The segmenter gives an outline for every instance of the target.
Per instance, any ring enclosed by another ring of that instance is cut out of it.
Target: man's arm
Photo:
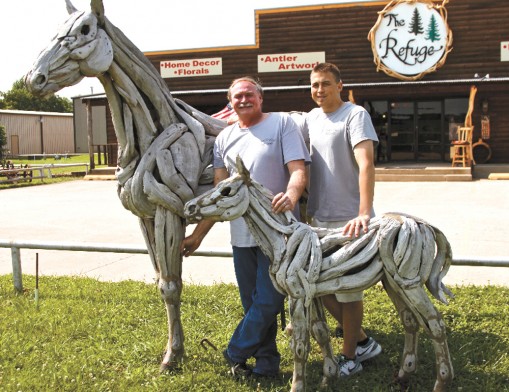
[[[181,253],[186,257],[190,256],[200,245],[207,233],[208,233],[215,223],[214,221],[208,220],[205,219],[199,222],[196,226],[192,234],[184,239],[181,244],[180,249]],[[214,170],[214,187],[221,181],[228,178],[228,172],[226,168],[220,168]]]
[[[280,213],[286,211],[292,211],[297,204],[307,184],[307,174],[304,160],[295,160],[287,163],[287,167],[290,174],[290,178],[285,192],[278,193],[274,198],[272,202],[272,208],[275,213]]]
[[[359,168],[359,182],[360,200],[358,216],[347,223],[343,229],[343,233],[350,236],[354,235],[357,237],[360,233],[361,227],[364,232],[367,232],[374,199],[375,176],[374,157],[374,148],[372,140],[364,140],[356,145],[354,148],[354,156]]]

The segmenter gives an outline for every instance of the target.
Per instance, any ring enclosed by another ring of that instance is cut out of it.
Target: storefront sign
[[[325,52],[308,52],[306,53],[296,53],[274,54],[270,54],[258,55],[258,72],[281,72],[304,71],[311,71],[316,64],[323,62],[325,62]]]
[[[377,66],[377,71],[382,70],[390,76],[405,80],[414,80],[421,79],[425,74],[433,72],[444,64],[447,55],[452,49],[452,32],[448,29],[445,6],[436,5],[430,0],[392,0],[380,14],[377,22],[369,33],[368,38],[371,42],[375,62]]]
[[[509,61],[509,42],[507,41],[505,42],[501,42],[501,61]]]
[[[205,58],[201,59],[190,59],[166,61],[160,61],[160,74],[164,78],[195,77],[217,75],[222,75],[222,58]]]

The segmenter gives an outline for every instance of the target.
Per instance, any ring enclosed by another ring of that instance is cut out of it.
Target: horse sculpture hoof
[[[394,374],[393,381],[399,388],[400,392],[405,392],[409,390],[409,380],[407,379],[403,379],[398,376],[398,372],[397,370]]]
[[[162,362],[160,365],[160,370],[159,368],[160,374],[167,373],[173,373],[177,372],[181,370],[181,368],[180,364],[176,361],[172,361],[168,363],[166,363]]]

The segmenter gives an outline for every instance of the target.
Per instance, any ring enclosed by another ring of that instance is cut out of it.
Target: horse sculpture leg
[[[161,371],[169,370],[175,367],[182,361],[184,353],[184,338],[180,313],[180,304],[182,288],[182,257],[180,253],[180,243],[184,237],[185,227],[183,220],[175,214],[161,207],[156,207],[155,219],[141,219],[141,224],[152,261],[157,273],[159,289],[167,310],[168,326],[168,341],[165,355],[161,364]]]
[[[334,356],[330,338],[330,331],[326,319],[323,304],[320,298],[314,298],[311,308],[311,334],[318,344],[320,346],[324,363],[323,364],[323,377],[321,386],[324,388],[327,387],[329,379],[338,375],[338,366]]]
[[[290,346],[294,355],[294,367],[291,392],[305,392],[305,377],[307,360],[310,349],[310,333],[306,316],[306,310],[303,299],[289,297],[289,308],[292,327],[292,333]]]
[[[434,347],[436,364],[436,380],[433,391],[438,392],[446,391],[447,387],[451,382],[454,376],[453,368],[447,343],[446,330],[445,324],[439,311],[436,309],[422,286],[396,290],[397,283],[389,277],[385,277],[384,284],[388,288],[387,292],[400,312],[405,329],[411,338],[405,340],[405,350],[401,368],[398,374],[398,379],[406,383],[409,376],[415,369],[417,358],[417,329],[415,326],[416,321],[421,325],[432,341]],[[413,350],[414,356],[411,352],[410,346],[414,346]],[[403,292],[403,298],[398,294]]]

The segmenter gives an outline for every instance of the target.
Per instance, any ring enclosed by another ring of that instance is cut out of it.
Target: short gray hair
[[[238,83],[243,81],[248,82],[254,85],[261,96],[263,97],[263,89],[259,80],[257,80],[250,76],[244,76],[233,80],[229,88],[228,87],[227,97],[230,102],[231,100],[231,91],[234,86]]]

